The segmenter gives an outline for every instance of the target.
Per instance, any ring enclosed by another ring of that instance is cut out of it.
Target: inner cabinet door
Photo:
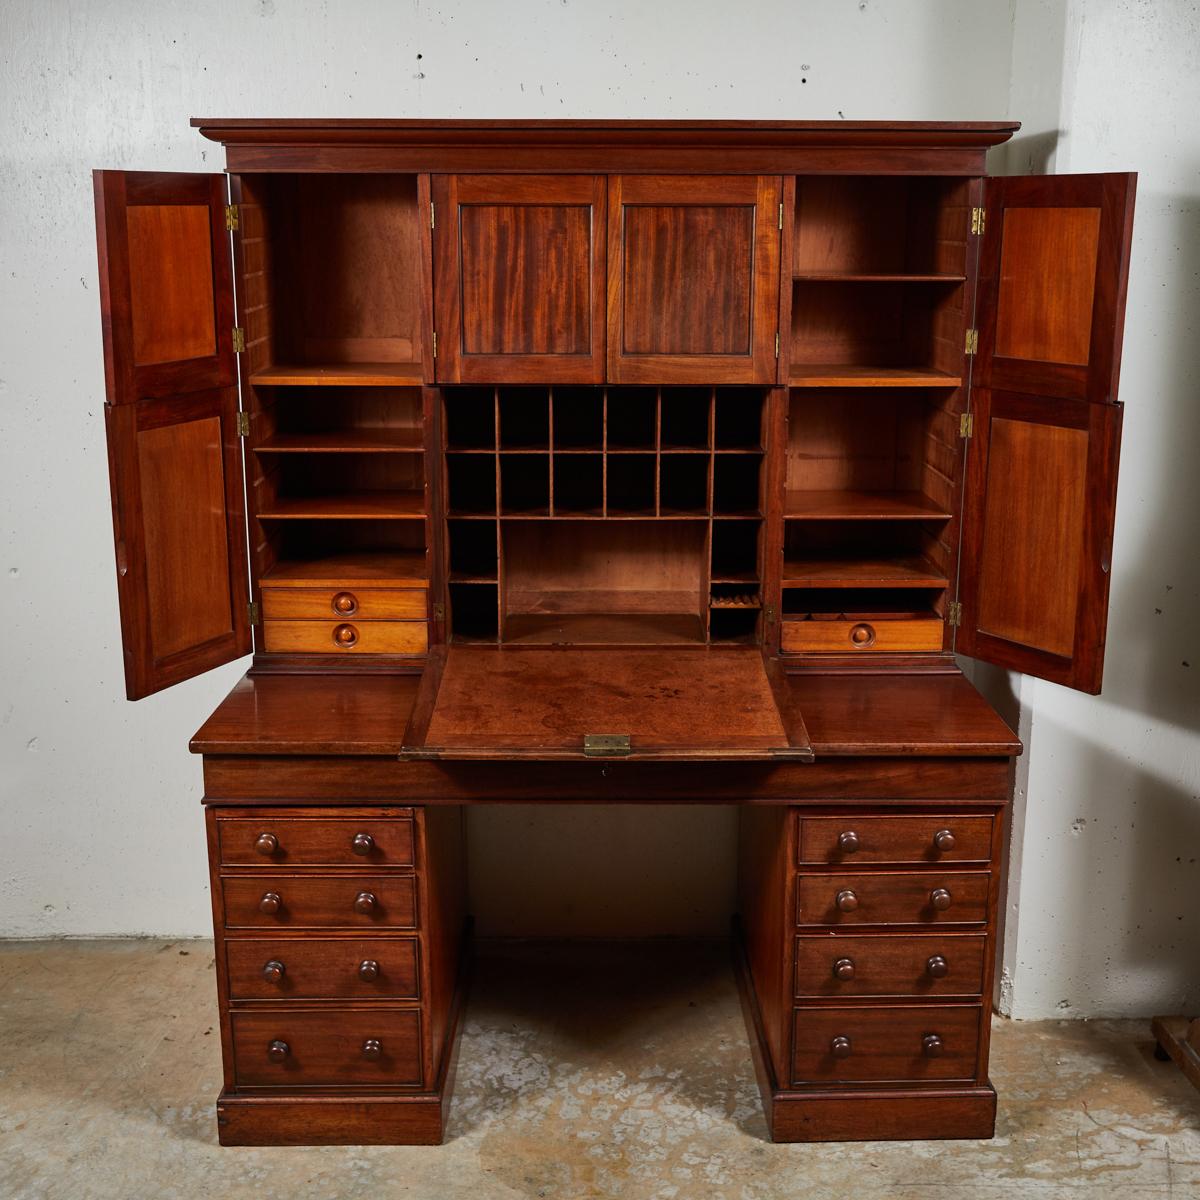
[[[432,178],[435,322],[437,337],[436,377],[441,382],[595,383],[604,380],[604,272],[606,192],[604,176],[443,175]]]
[[[251,649],[244,501],[237,427],[238,405],[229,237],[225,222],[225,181],[222,175],[99,172],[94,175],[107,399],[105,411],[127,696],[135,700],[246,654]]]
[[[978,318],[979,348],[972,378],[973,439],[969,442],[961,575],[962,622],[955,648],[962,653],[1091,693],[1100,691],[1106,631],[1122,408],[1116,400],[1136,175],[1101,175],[999,178],[987,181],[985,226],[979,281]]]
[[[609,182],[608,376],[619,383],[772,383],[776,378],[780,271],[782,182],[778,176],[612,176]]]

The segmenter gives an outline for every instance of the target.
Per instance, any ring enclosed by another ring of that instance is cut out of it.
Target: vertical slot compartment
[[[452,450],[492,450],[496,444],[496,402],[493,388],[454,388],[443,391],[447,449]]]
[[[555,386],[552,391],[553,440],[554,450],[602,450],[604,442],[604,396],[601,389],[593,388]]]
[[[449,512],[451,516],[496,516],[496,460],[494,456],[479,454],[448,453],[446,457],[447,483]]]
[[[709,510],[708,493],[708,479],[710,460],[707,455],[662,453],[660,464],[659,511],[661,515],[707,515]]]
[[[503,388],[499,393],[500,446],[502,450],[531,449],[548,451],[550,443],[550,402],[548,390],[540,388]]]
[[[448,526],[450,580],[454,582],[493,582],[497,580],[498,560],[498,533],[494,522],[475,520],[461,520],[449,519]]]
[[[715,608],[710,611],[709,618],[710,642],[717,643],[753,644],[757,638],[759,612],[758,608]]]
[[[737,450],[760,451],[763,445],[763,422],[764,398],[761,390],[745,388],[718,388],[715,397],[714,422],[714,443],[717,450],[733,451]]]
[[[711,578],[713,582],[745,583],[756,582],[759,578],[759,542],[761,535],[761,525],[743,520],[724,520],[715,517],[712,524],[711,559]]]
[[[657,444],[657,394],[654,388],[634,388],[608,389],[606,401],[606,445],[609,450],[653,450]]]
[[[707,450],[711,445],[710,437],[712,388],[663,388],[661,394],[661,421],[660,444],[663,450],[677,450],[684,449]]]
[[[491,583],[459,583],[451,582],[449,586],[450,626],[452,640],[470,642],[495,642],[498,637],[498,585]]]
[[[656,463],[655,456],[647,454],[624,454],[610,453],[607,457],[606,486],[606,512],[609,516],[632,515],[655,516],[655,485]]]
[[[501,514],[506,515],[531,516],[550,516],[550,455],[544,453],[500,453],[500,466]]]
[[[603,513],[603,457],[599,454],[556,454],[553,459],[553,481],[554,513],[555,517],[576,516],[600,517]]]
[[[761,514],[761,460],[759,456],[742,454],[718,455],[714,459],[713,510],[715,514],[730,516],[757,516]]]

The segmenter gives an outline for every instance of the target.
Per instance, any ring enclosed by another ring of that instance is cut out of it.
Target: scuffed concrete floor
[[[879,1143],[777,1146],[768,1143],[726,948],[710,944],[500,944],[482,947],[467,1017],[447,1143],[439,1148],[222,1149],[216,1145],[213,1101],[219,1088],[219,1051],[210,942],[0,943],[0,1199],[7,1200],[273,1198],[405,1197],[431,1200],[620,1197],[624,1200],[768,1200],[774,1198],[900,1200],[1200,1197],[1200,1097],[1172,1066],[1153,1062],[1147,1026],[1140,1022],[996,1024],[992,1078],[1001,1095],[997,1138],[990,1142]]]

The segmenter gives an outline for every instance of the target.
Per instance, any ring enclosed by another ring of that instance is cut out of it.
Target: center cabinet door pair
[[[434,206],[433,261],[438,382],[457,382],[773,384],[776,378],[782,184],[779,176],[434,175],[431,190]]]

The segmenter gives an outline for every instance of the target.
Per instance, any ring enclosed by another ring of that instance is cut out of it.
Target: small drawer
[[[290,1087],[348,1085],[418,1086],[422,1085],[420,1017],[417,1009],[376,1008],[368,1010],[282,1010],[232,1013],[230,1018],[237,1085],[245,1087]]]
[[[943,621],[934,615],[924,616],[889,617],[884,615],[858,618],[837,618],[829,620],[799,619],[783,619],[781,631],[781,650],[794,653],[837,653],[862,651],[924,653],[942,651],[945,627]]]
[[[388,654],[424,654],[429,646],[426,621],[355,621],[263,620],[264,649],[271,653]]]
[[[338,819],[316,818],[266,818],[217,818],[220,863],[227,866],[266,866],[371,867],[412,867],[414,863],[414,823],[412,817]]]
[[[419,1000],[418,943],[415,937],[357,939],[306,937],[302,939],[232,939],[225,942],[230,1000],[331,999]]]
[[[937,996],[978,997],[982,992],[985,934],[898,935],[838,935],[805,936],[796,938],[795,969],[795,994],[797,998],[818,998],[887,996],[924,998]]]
[[[262,591],[263,615],[266,620],[293,620],[310,619],[361,620],[427,619],[427,589],[353,588],[272,588],[263,586]]]
[[[797,1085],[834,1082],[882,1082],[973,1079],[977,1072],[978,1047],[982,1006],[945,1004],[931,1006],[794,1009],[792,1082]]]
[[[225,924],[228,929],[267,929],[317,927],[340,928],[415,928],[417,923],[416,885],[414,876],[352,876],[242,875],[222,879]]]
[[[900,924],[937,925],[983,923],[987,920],[990,877],[989,872],[904,872],[874,871],[858,874],[800,875],[797,880],[797,924],[802,925],[827,925]]]
[[[859,863],[912,862],[986,862],[990,859],[993,818],[986,816],[956,816],[942,813],[926,816],[862,816],[804,817],[799,821],[798,862],[802,864],[831,864],[853,866]]]

